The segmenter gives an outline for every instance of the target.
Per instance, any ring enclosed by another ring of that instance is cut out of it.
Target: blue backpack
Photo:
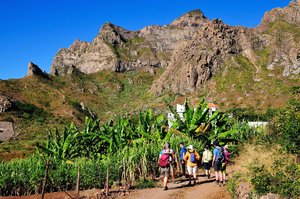
[[[193,163],[197,163],[197,161],[195,153],[193,152],[194,153],[190,153],[190,162]]]
[[[225,161],[224,150],[224,148],[222,147],[217,148],[218,152],[219,151],[218,155],[217,160],[218,161],[222,163]]]

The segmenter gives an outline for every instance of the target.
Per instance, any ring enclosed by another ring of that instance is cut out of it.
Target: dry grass
[[[290,175],[284,172],[288,169],[284,168],[289,165],[297,163],[297,160],[295,156],[287,153],[283,151],[279,145],[273,145],[268,147],[261,145],[252,145],[248,144],[243,147],[241,154],[236,160],[236,166],[235,171],[242,174],[242,178],[247,181],[252,177],[251,167],[264,167],[268,173],[272,174],[273,175],[275,174],[274,167],[275,162],[279,160],[282,161],[284,166],[280,168],[286,175]]]

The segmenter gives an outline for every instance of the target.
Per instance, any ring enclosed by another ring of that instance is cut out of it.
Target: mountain
[[[72,121],[80,126],[83,122],[85,116],[94,117],[100,117],[102,121],[124,114],[131,114],[150,107],[157,111],[167,111],[165,102],[174,103],[182,103],[185,97],[189,97],[193,102],[197,102],[202,95],[213,99],[223,110],[231,108],[251,108],[257,111],[281,107],[291,98],[299,98],[300,86],[300,2],[293,2],[284,8],[276,8],[265,14],[260,25],[255,28],[236,27],[227,25],[218,19],[209,20],[200,10],[191,11],[174,20],[171,24],[163,26],[149,26],[137,31],[130,31],[110,23],[105,23],[101,28],[98,35],[90,43],[77,40],[68,48],[59,50],[53,61],[50,74],[44,73],[36,64],[28,63],[28,74],[25,78],[10,80],[0,80],[0,121],[9,121],[14,123],[16,133],[15,140],[1,144],[0,151],[9,151],[20,147],[26,151],[32,149],[32,144],[46,138],[46,131],[56,127],[61,128]]]
[[[187,41],[192,39],[198,28],[208,21],[199,9],[188,13],[173,22],[169,25],[163,26],[149,26],[135,32],[124,29],[111,23],[107,23],[102,26],[99,33],[92,42],[83,42],[76,40],[68,49],[60,49],[54,59],[51,69],[51,74],[56,75],[65,75],[70,67],[76,67],[81,71],[88,74],[97,72],[106,69],[121,72],[133,70],[143,67],[167,67],[171,54],[177,46],[184,41]]]

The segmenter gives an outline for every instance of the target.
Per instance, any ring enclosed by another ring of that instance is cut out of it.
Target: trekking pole
[[[170,169],[173,183],[175,183],[175,177],[174,172],[174,168],[173,164],[170,164]]]
[[[182,172],[182,168],[180,166],[177,155],[175,153],[175,159],[177,167],[177,172]]]

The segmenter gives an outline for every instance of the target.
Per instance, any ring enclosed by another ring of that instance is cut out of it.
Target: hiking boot
[[[166,185],[163,190],[165,191],[169,189],[168,188]]]
[[[220,180],[219,187],[222,187],[223,186],[223,182],[221,181]]]
[[[216,185],[219,185],[219,181],[215,180],[217,181],[215,181]]]
[[[190,181],[187,185],[187,186],[191,186],[191,182]]]
[[[192,185],[196,185],[196,180],[194,180],[194,184]]]
[[[209,175],[208,173],[207,178],[210,179],[210,174]]]
[[[224,182],[223,180],[223,186],[227,185],[226,184],[225,180]]]

